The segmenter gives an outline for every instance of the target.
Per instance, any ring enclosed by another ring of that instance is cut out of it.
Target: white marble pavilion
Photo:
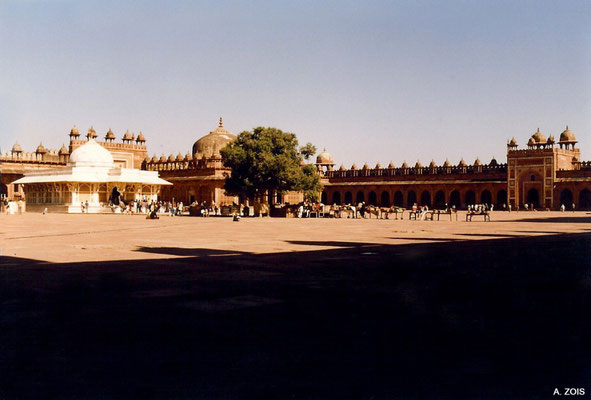
[[[66,166],[59,169],[28,171],[23,178],[16,180],[13,184],[23,184],[25,192],[27,211],[40,211],[46,208],[51,212],[82,213],[81,204],[88,202],[88,213],[111,212],[107,202],[113,187],[117,187],[125,203],[132,200],[156,200],[162,185],[173,185],[164,179],[159,178],[157,171],[146,171],[135,169],[117,167],[110,152],[92,139],[85,144],[73,151]]]

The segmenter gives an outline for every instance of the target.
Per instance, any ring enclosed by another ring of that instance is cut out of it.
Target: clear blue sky
[[[0,147],[6,152],[17,139],[26,151],[31,151],[42,141],[46,147],[59,148],[75,123],[83,135],[92,124],[101,137],[111,127],[120,139],[126,129],[146,134],[150,154],[187,153],[195,140],[217,127],[217,119],[223,115],[226,128],[236,134],[262,124],[297,133],[301,144],[309,141],[332,152],[337,165],[388,163],[444,161],[446,157],[454,164],[463,156],[469,164],[478,156],[487,163],[494,154],[500,162],[505,160],[506,140],[514,135],[522,146],[537,128],[557,137],[567,123],[579,140],[584,160],[591,159],[591,2],[587,1],[292,1],[6,1],[0,2]]]

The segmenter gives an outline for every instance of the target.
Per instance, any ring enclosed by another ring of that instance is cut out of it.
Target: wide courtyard
[[[152,259],[169,259],[195,256],[199,252],[215,251],[218,256],[244,253],[263,254],[316,251],[347,247],[365,247],[379,245],[410,245],[419,243],[456,242],[537,236],[547,236],[588,232],[591,227],[591,213],[579,212],[492,212],[492,222],[484,222],[481,216],[470,222],[465,221],[466,213],[459,211],[457,221],[443,214],[440,221],[422,221],[403,219],[393,219],[302,218],[244,218],[237,223],[228,217],[171,217],[165,214],[157,220],[146,220],[145,215],[97,214],[52,214],[30,213],[0,216],[0,243],[1,255],[24,259],[12,261],[20,263],[28,259],[57,263]]]
[[[65,398],[355,398],[368,399],[469,398],[549,398],[555,388],[582,387],[591,392],[591,256],[591,214],[584,212],[493,212],[491,222],[467,221],[461,211],[457,220],[425,221],[360,219],[295,219],[249,218],[234,223],[230,218],[167,217],[152,221],[138,215],[25,214],[0,216],[0,398],[44,397]]]

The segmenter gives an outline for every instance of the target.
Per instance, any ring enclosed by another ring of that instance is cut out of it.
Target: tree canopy
[[[300,153],[306,161],[307,160],[308,160],[316,153],[317,149],[312,143],[308,142],[308,143],[300,148]]]
[[[319,178],[313,165],[302,165],[302,160],[298,148],[298,142],[295,134],[281,131],[280,129],[269,127],[256,127],[252,132],[248,131],[241,132],[236,139],[221,150],[222,159],[224,166],[231,169],[231,173],[225,178],[225,189],[228,194],[252,197],[262,196],[266,193],[284,193],[288,191],[303,191],[307,198],[312,199],[322,188]]]

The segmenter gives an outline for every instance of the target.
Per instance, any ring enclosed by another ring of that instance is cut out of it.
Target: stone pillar
[[[99,185],[97,184],[95,184],[91,186],[92,193],[91,194],[91,203],[92,203],[97,206],[99,206]]]

